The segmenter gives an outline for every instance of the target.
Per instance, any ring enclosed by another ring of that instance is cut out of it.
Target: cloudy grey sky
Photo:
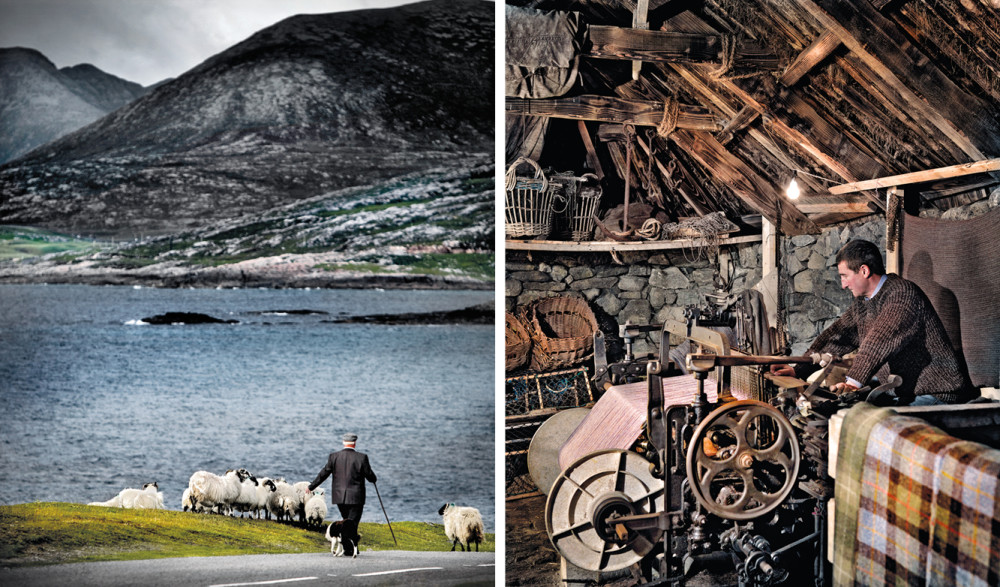
[[[361,9],[384,8],[409,3],[415,0],[0,0],[0,47],[25,47],[39,50],[59,68],[88,62],[108,73],[144,85],[150,85],[170,77],[176,77],[213,55],[245,39],[257,31],[295,14],[337,12]]]

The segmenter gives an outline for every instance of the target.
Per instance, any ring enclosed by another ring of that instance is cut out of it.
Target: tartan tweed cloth
[[[834,560],[834,585],[1000,585],[1000,452],[978,443],[961,441],[917,418],[896,415],[893,411],[862,405],[849,411],[842,434],[838,458],[836,497],[837,535]],[[865,447],[862,456],[857,451],[862,443]],[[843,438],[846,431],[852,438]]]

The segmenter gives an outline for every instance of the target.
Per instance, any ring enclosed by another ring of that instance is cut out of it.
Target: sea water
[[[378,480],[377,488],[390,520],[441,521],[436,511],[447,501],[480,508],[488,531],[495,531],[494,482],[494,327],[485,325],[412,325],[334,324],[335,318],[360,315],[455,310],[491,300],[492,291],[320,290],[209,290],[67,285],[0,285],[0,505],[39,501],[87,502],[108,500],[124,488],[156,481],[169,509],[179,509],[182,492],[194,471],[222,472],[243,466],[257,476],[283,477],[289,482],[312,481],[345,431],[358,434],[358,450],[367,453]],[[140,319],[169,312],[196,312],[239,323],[159,326],[142,324]],[[385,522],[375,489],[369,483],[363,522]],[[340,519],[333,506],[327,519]]]

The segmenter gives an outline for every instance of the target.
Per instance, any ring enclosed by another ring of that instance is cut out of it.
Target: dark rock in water
[[[273,310],[255,311],[247,312],[252,315],[327,315],[329,312],[317,310],[300,309],[296,310]]]
[[[493,324],[494,320],[494,306],[491,302],[458,310],[442,312],[390,314],[382,314],[341,318],[331,321],[335,323],[361,323],[394,325],[399,324],[456,324],[460,323]]]
[[[142,322],[153,325],[190,324],[237,324],[238,320],[224,320],[200,313],[178,312],[169,312],[167,313],[142,319]]]

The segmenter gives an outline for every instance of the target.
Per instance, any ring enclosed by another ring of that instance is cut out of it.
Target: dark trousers
[[[344,538],[353,538],[353,541],[356,545],[360,538],[357,530],[362,514],[364,504],[336,504],[344,520],[352,522],[350,525],[345,524],[344,534]],[[348,543],[345,547],[345,555],[353,555],[353,550]],[[346,551],[351,550],[351,552]]]

